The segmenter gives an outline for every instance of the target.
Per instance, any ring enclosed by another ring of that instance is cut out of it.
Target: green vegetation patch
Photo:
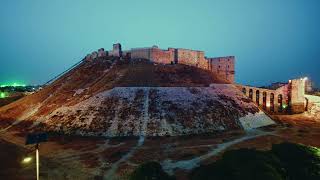
[[[320,180],[320,149],[299,144],[287,143],[282,143],[280,144],[275,144],[270,151],[261,151],[253,149],[241,149],[228,151],[223,154],[222,158],[213,163],[207,165],[203,165],[197,168],[193,169],[189,176],[189,180]],[[129,180],[171,180],[176,178],[170,176],[165,172],[163,170],[160,164],[156,162],[149,162],[139,166],[133,173],[129,175]]]
[[[130,175],[129,180],[173,180],[176,178],[171,177],[163,170],[161,165],[157,162],[148,162],[141,165]]]
[[[194,169],[190,175],[190,179],[195,180],[207,180],[211,179],[224,180],[237,180],[241,179],[252,180],[256,179],[263,180],[285,180],[289,179],[292,180],[313,180],[320,179],[320,151],[318,148],[310,147],[298,144],[286,143],[273,145],[272,150],[268,151],[259,151],[251,149],[243,149],[228,151],[223,155],[221,159],[208,165],[197,167],[199,168]]]

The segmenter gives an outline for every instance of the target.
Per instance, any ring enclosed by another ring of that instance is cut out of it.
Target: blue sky
[[[277,81],[286,81],[291,78],[303,76],[309,76],[320,86],[320,45],[319,23],[320,11],[320,1],[315,0],[217,0],[121,0],[116,1],[112,0],[57,0],[53,1],[33,0],[0,0],[0,59],[1,63],[0,74],[0,83],[14,82],[15,81],[36,84],[43,83],[61,72],[80,60],[88,53],[102,47],[109,50],[114,42],[121,42],[124,48],[141,47],[157,45],[162,48],[173,47],[189,48],[205,51],[208,57],[236,55],[236,81],[243,84],[262,85]]]

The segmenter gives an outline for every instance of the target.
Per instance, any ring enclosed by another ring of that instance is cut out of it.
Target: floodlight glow
[[[303,80],[306,81],[308,80],[308,77],[304,77]]]
[[[21,83],[15,82],[12,83],[2,84],[1,83],[0,87],[25,87],[26,85]]]
[[[32,159],[31,157],[27,157],[23,159],[22,163],[27,164],[25,163],[30,163]]]
[[[7,96],[8,95],[4,92],[0,92],[0,98],[6,98]]]

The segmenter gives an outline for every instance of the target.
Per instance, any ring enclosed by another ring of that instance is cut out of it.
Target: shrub
[[[189,177],[193,180],[207,180],[211,179],[224,180],[235,180],[244,179],[249,180],[253,179],[266,180],[284,180],[288,179],[293,180],[316,180],[320,179],[320,149],[297,144],[287,143],[283,143],[281,144],[273,145],[272,150],[268,151],[259,151],[251,149],[242,149],[229,151],[225,152],[220,160],[205,166],[201,166],[193,170]]]
[[[284,178],[285,174],[278,159],[268,152],[264,152],[251,149],[239,149],[225,152],[222,158],[216,162],[205,166],[201,166],[195,169],[191,174],[191,180],[207,180],[211,179],[224,180],[235,180],[244,179],[248,180],[252,179],[267,180],[280,180]]]
[[[286,169],[289,179],[296,180],[301,180],[299,179],[307,180],[320,179],[320,149],[306,146],[298,144],[286,143],[281,144],[273,145],[271,152],[280,160],[284,169]]]
[[[162,166],[157,162],[148,162],[141,165],[130,175],[129,180],[174,180],[174,178],[169,176],[162,168]]]

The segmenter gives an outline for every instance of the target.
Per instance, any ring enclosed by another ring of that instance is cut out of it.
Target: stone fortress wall
[[[174,51],[176,51],[172,48],[171,48],[167,50],[162,50],[156,47],[155,47],[151,49],[151,55],[150,59],[157,63],[167,64],[171,64],[170,63],[175,61],[174,58]]]
[[[178,48],[169,48],[166,50],[161,49],[156,46],[149,47],[143,48],[133,48],[129,50],[123,51],[121,46],[122,45],[118,43],[113,45],[113,49],[109,51],[106,51],[102,48],[86,56],[85,60],[89,61],[94,59],[98,57],[111,56],[124,58],[137,59],[146,59],[150,60],[155,63],[166,64],[181,64],[193,66],[197,67],[202,69],[211,71],[217,78],[223,82],[232,84],[234,83],[235,65],[235,57],[233,56],[222,57],[212,58],[206,58],[204,52],[202,51],[186,49]]]
[[[132,48],[131,50],[123,51],[120,43],[118,43],[113,45],[113,49],[109,51],[106,51],[102,48],[90,54],[85,57],[86,60],[90,60],[94,59],[98,57],[108,56],[123,57],[128,57],[132,59],[146,59],[150,60],[155,63],[166,64],[182,64],[192,66],[211,71],[217,78],[226,83],[234,83],[235,66],[234,65],[235,61],[235,57],[233,56],[210,58],[205,57],[205,53],[202,51],[178,48],[169,48],[166,50],[161,49],[157,46],[148,47],[144,48]]]
[[[156,63],[169,64],[181,64],[193,66],[201,68],[207,70],[212,71],[213,74],[221,80],[227,83],[234,83],[235,65],[234,66],[235,60],[234,56],[221,57],[215,58],[206,58],[204,51],[193,50],[178,48],[168,48],[167,50],[163,50],[155,46],[152,47],[142,48],[134,48],[130,50],[131,55],[131,59],[148,59]]]
[[[235,66],[235,57],[233,56],[226,56],[228,57],[223,57],[207,58],[208,64],[208,69],[213,72],[216,76],[222,78],[220,79],[225,79],[225,81],[230,82],[234,82]]]

